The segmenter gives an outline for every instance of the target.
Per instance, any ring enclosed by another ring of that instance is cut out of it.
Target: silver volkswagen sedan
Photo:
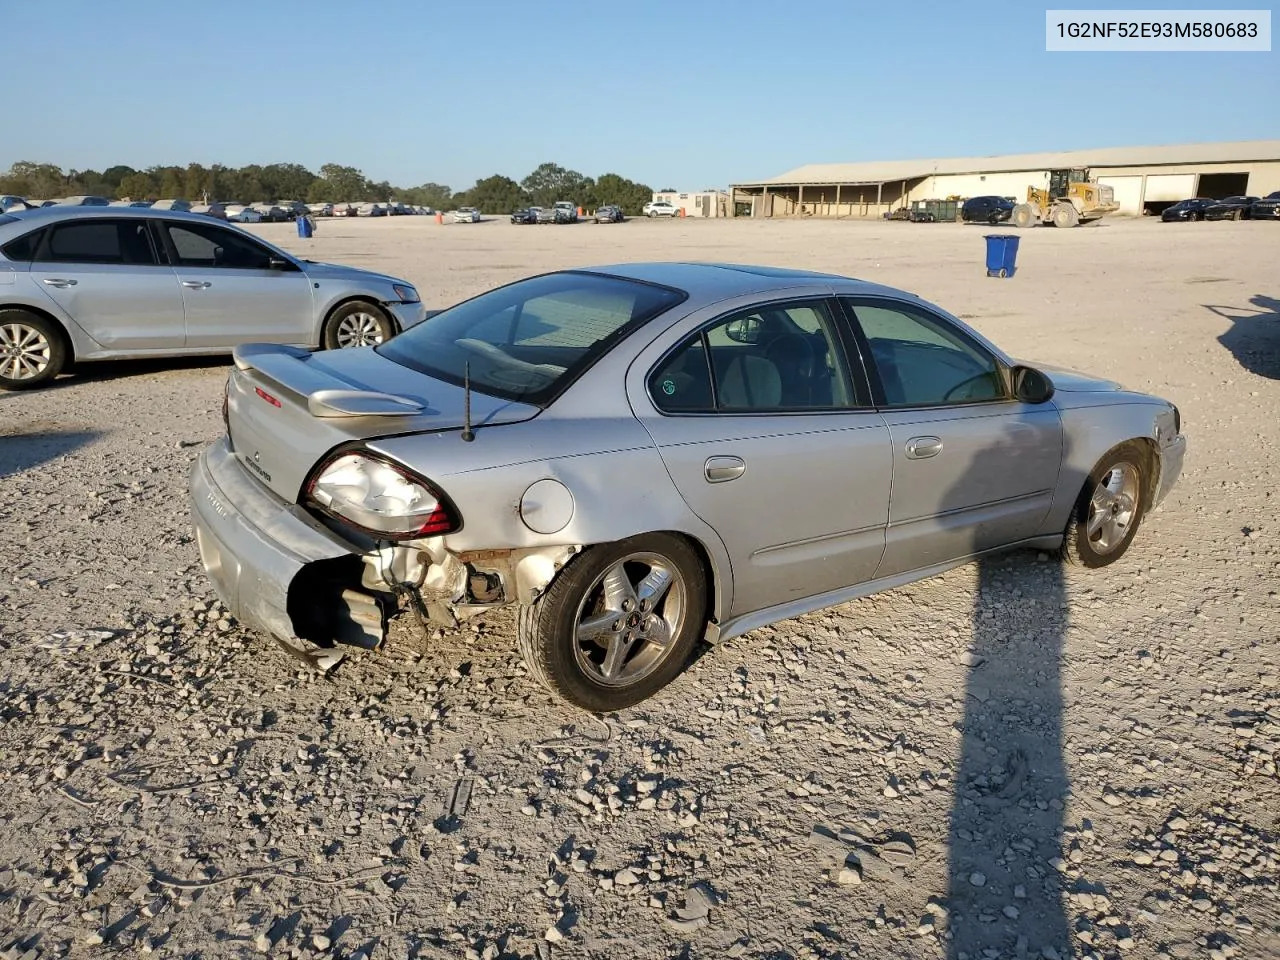
[[[519,606],[516,643],[534,676],[562,698],[594,712],[618,709],[647,698],[675,678],[700,639],[714,643],[771,623],[933,575],[988,552],[1015,547],[1053,548],[1086,567],[1105,567],[1126,553],[1145,514],[1161,502],[1181,472],[1186,444],[1175,405],[1103,380],[1014,360],[941,308],[898,290],[831,275],[729,264],[655,263],[561,271],[522,280],[461,303],[376,348],[323,354],[271,344],[239,347],[226,388],[226,435],[201,454],[190,479],[194,521],[203,565],[233,615],[325,670],[342,657],[343,645],[374,649],[384,642],[387,616],[404,610],[422,625],[450,624],[511,603]]]
[[[214,222],[207,216],[147,208],[56,206],[0,216],[0,389],[30,388],[49,381],[73,363],[108,359],[229,353],[238,343],[261,342],[331,348],[375,345],[423,320],[424,310],[416,289],[407,281],[355,268],[302,260],[236,227]]]

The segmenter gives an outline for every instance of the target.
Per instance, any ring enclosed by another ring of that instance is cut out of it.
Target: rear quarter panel
[[[30,264],[0,259],[0,309],[10,308],[31,309],[52,319],[66,332],[72,346],[73,356],[80,361],[113,355],[94,339],[50,297],[38,286],[30,275]]]
[[[383,439],[367,445],[415,468],[451,499],[463,519],[462,530],[445,538],[445,545],[454,552],[547,546],[603,544],[654,531],[675,531],[696,539],[706,551],[713,566],[715,611],[728,609],[731,580],[727,553],[715,532],[691,512],[675,488],[647,432],[633,416],[555,417],[547,413],[524,423],[476,428],[474,442],[464,442],[456,431]],[[519,502],[530,485],[544,479],[556,479],[569,490],[575,503],[571,519],[563,529],[551,534],[536,533],[522,522]]]

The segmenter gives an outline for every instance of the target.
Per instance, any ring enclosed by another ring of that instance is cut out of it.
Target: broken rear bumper
[[[201,453],[191,472],[190,492],[194,526],[201,560],[220,598],[236,619],[250,627],[263,630],[294,646],[299,642],[289,610],[289,587],[307,564],[352,555],[355,549],[308,517],[298,505],[284,503],[248,475],[238,463],[224,437]]]

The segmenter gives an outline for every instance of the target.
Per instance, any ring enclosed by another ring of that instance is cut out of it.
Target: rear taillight
[[[259,387],[255,387],[255,394],[260,398],[270,404],[278,408],[282,406],[281,400],[268,393]]]
[[[224,390],[221,408],[221,413],[224,426],[224,432],[229,438],[230,434],[229,403],[232,380],[232,376],[228,375]]]
[[[323,462],[308,481],[305,494],[308,505],[377,538],[399,540],[442,535],[460,529],[460,520],[453,506],[432,484],[401,465],[363,451],[349,451],[334,455]]]

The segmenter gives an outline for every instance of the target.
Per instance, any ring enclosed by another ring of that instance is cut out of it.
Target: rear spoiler
[[[309,413],[318,418],[385,416],[410,416],[423,413],[423,403],[403,396],[359,389],[353,384],[310,366],[307,362],[312,352],[301,348],[272,344],[243,344],[233,348],[232,357],[236,368],[241,371],[253,370],[306,399]]]

